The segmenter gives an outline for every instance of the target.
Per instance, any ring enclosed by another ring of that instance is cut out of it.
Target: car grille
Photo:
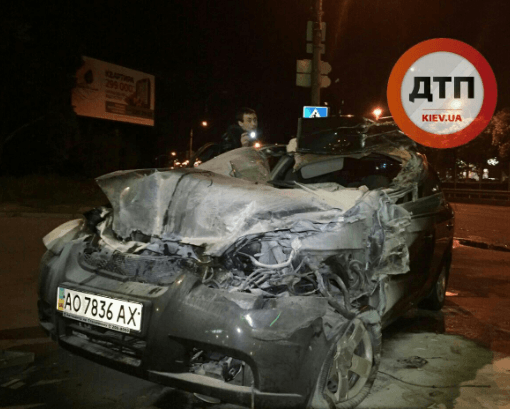
[[[181,257],[155,256],[147,256],[122,253],[117,251],[112,252],[102,249],[88,248],[78,256],[80,264],[83,268],[101,273],[117,276],[117,278],[134,281],[162,285],[171,285],[179,275],[184,271],[190,271],[197,270],[198,266],[192,261]]]
[[[134,358],[130,360],[136,366],[140,365],[142,357],[146,347],[146,341],[129,334],[125,334],[110,330],[97,326],[73,321],[66,319],[66,335],[71,336],[76,336],[89,343],[101,346],[129,358]]]

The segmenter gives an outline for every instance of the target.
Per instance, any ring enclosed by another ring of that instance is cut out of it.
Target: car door
[[[452,217],[452,212],[441,191],[439,179],[432,169],[427,170],[419,185],[417,194],[401,205],[411,214],[411,223],[407,230],[406,240],[409,248],[410,258],[410,271],[405,274],[389,276],[385,284],[387,297],[387,305],[384,319],[390,320],[418,302],[419,298],[428,293],[437,276],[439,267],[444,253],[451,237]]]
[[[427,271],[425,271],[425,282],[416,295],[420,296],[428,294],[431,287],[435,282],[440,272],[442,264],[445,260],[445,257],[450,250],[453,239],[454,221],[454,214],[453,210],[445,198],[444,194],[441,189],[440,181],[434,170],[430,168],[427,177],[422,186],[421,194],[423,198],[430,198],[431,203],[430,212],[431,210],[434,223],[434,245],[432,257]]]

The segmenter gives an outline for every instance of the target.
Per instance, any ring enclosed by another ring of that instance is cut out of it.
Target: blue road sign
[[[319,118],[328,117],[329,111],[329,107],[313,106],[304,106],[303,111],[303,118]]]

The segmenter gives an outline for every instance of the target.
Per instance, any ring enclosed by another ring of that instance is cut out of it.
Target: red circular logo
[[[398,60],[391,73],[387,89],[388,104],[394,120],[404,133],[417,142],[423,145],[436,148],[453,148],[469,142],[481,133],[489,123],[495,110],[497,99],[497,87],[494,74],[489,64],[479,52],[467,44],[456,40],[442,38],[424,41],[411,48]]]

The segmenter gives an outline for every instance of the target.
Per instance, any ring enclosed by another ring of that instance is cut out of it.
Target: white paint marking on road
[[[64,381],[71,380],[71,378],[64,378],[60,379],[44,380],[41,380],[31,385],[31,387],[38,386],[48,385],[51,384],[60,383]]]
[[[20,379],[12,379],[12,380],[8,382],[1,385],[0,386],[3,387],[9,387],[11,385],[20,381]]]
[[[25,385],[25,383],[21,381],[17,383],[11,386],[10,385],[10,389],[16,390]]]

